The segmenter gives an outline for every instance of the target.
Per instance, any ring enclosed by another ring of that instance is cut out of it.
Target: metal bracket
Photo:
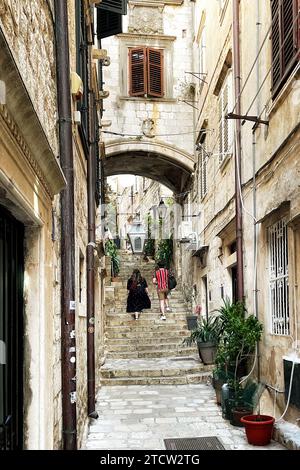
[[[255,123],[256,127],[259,124],[269,125],[269,121],[260,119],[258,116],[236,115],[238,114],[230,113],[228,113],[226,117],[225,115],[225,119],[231,119],[242,120],[242,125],[244,125],[246,121],[256,122]]]

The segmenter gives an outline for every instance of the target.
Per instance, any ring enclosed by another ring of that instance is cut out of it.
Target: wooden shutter
[[[100,4],[97,4],[97,8],[108,11],[117,13],[122,15],[126,15],[127,13],[127,0],[102,0]]]
[[[148,48],[147,52],[148,52],[148,96],[162,97],[164,93],[163,92],[163,50]]]
[[[147,92],[147,59],[146,48],[130,48],[129,51],[129,96],[144,96]]]
[[[299,60],[299,51],[300,41],[299,43],[300,32],[299,28],[300,24],[298,13],[299,14],[300,0],[271,0],[272,26],[272,60],[273,64],[272,69],[272,78],[273,98],[279,90],[281,86],[286,80],[293,68],[297,60]]]
[[[118,14],[119,13],[112,12],[105,10],[100,10],[98,7],[97,12],[97,35],[98,39],[102,39],[122,32],[122,15]]]

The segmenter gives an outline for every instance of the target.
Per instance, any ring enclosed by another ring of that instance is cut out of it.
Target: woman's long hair
[[[138,286],[137,285],[141,283],[143,279],[139,270],[138,269],[134,269],[131,277],[132,283],[131,288],[134,289]]]

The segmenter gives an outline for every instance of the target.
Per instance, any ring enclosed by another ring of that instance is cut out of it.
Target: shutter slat
[[[163,86],[163,50],[148,48],[148,96],[162,97],[164,93]]]
[[[146,48],[133,48],[129,50],[129,96],[142,96],[147,93],[146,84],[146,52]]]

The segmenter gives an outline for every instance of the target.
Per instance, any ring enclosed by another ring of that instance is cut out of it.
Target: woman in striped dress
[[[169,290],[168,285],[169,271],[165,268],[165,264],[163,262],[159,262],[157,267],[153,276],[153,282],[157,287],[158,298],[160,302],[160,313],[161,311],[160,320],[166,320],[165,312],[170,312],[168,297]]]

